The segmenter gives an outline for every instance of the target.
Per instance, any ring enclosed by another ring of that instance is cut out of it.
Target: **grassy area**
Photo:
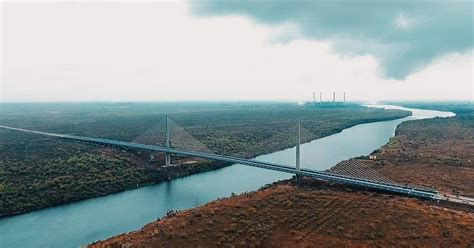
[[[338,132],[348,127],[362,123],[399,118],[408,115],[404,111],[373,109],[350,104],[333,108],[302,107],[283,103],[64,103],[62,104],[0,104],[0,124],[44,131],[108,138],[119,140],[162,144],[164,133],[164,117],[168,114],[172,120],[214,152],[222,154],[250,157],[271,152],[294,145],[295,135],[292,129],[300,120],[307,131],[306,140],[325,136]],[[174,167],[160,167],[164,156],[158,156],[156,162],[148,162],[148,154],[136,154],[131,151],[116,150],[96,145],[62,140],[24,133],[4,130],[0,130],[0,216],[9,215],[120,191],[177,177],[218,168],[224,165],[207,161]]]

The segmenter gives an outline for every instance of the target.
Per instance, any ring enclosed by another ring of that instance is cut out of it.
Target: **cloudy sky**
[[[214,2],[146,3],[129,2],[75,3],[1,3],[1,68],[0,101],[9,102],[36,101],[164,101],[187,100],[310,100],[313,91],[321,92],[327,100],[335,90],[340,98],[345,90],[350,100],[472,100],[474,95],[473,82],[474,45],[473,34],[473,3],[452,1],[420,2],[416,3],[388,1],[383,3],[371,1],[313,2],[293,3],[269,0],[261,3],[236,1],[219,4]]]

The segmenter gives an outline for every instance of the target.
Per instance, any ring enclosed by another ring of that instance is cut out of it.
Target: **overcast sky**
[[[345,90],[349,100],[472,100],[474,95],[473,82],[474,59],[473,44],[473,2],[444,2],[411,4],[407,2],[375,4],[366,2],[316,3],[292,3],[270,0],[260,4],[236,1],[221,6],[211,2],[148,3],[1,3],[1,70],[0,101],[9,102],[36,101],[158,101],[191,100],[310,100],[313,91],[322,91],[324,98],[329,99],[335,90],[340,98]]]

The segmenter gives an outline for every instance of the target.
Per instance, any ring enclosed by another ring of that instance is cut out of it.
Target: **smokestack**
[[[313,107],[315,104],[315,92],[313,92]]]
[[[322,103],[322,92],[320,92],[320,103]]]
[[[344,96],[343,101],[345,104],[346,100],[346,92],[344,92]]]
[[[333,92],[333,103],[335,103],[335,100],[336,94],[337,93]]]

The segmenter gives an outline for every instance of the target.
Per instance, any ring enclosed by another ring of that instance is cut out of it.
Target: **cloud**
[[[167,101],[213,100],[237,101],[250,100],[311,100],[313,91],[323,92],[323,100],[331,100],[333,90],[339,100],[345,91],[348,100],[419,100],[426,99],[449,100],[473,100],[473,52],[451,53],[439,56],[422,70],[411,74],[404,80],[395,80],[378,77],[382,67],[372,55],[359,56],[367,46],[376,53],[394,52],[401,47],[398,43],[380,42],[374,39],[339,37],[337,43],[328,40],[308,39],[301,26],[290,22],[269,26],[240,15],[227,15],[202,18],[192,14],[187,3],[140,2],[136,3],[106,2],[108,3],[6,3],[3,8],[1,41],[3,45],[0,85],[0,100],[5,102],[42,101]],[[427,21],[406,11],[400,11],[409,20],[408,32]],[[400,15],[394,14],[388,26],[395,28],[395,19]]]
[[[402,12],[403,13],[400,13],[398,17],[395,19],[394,24],[398,29],[408,29],[412,27],[413,25],[413,20],[406,15]]]
[[[237,1],[229,1],[225,3],[212,1],[197,1],[191,2],[194,15],[202,16],[225,15],[243,15],[248,16],[260,23],[271,25],[291,24],[297,27],[300,35],[282,35],[282,42],[288,42],[288,38],[302,36],[309,39],[331,41],[333,49],[342,54],[357,55],[374,55],[380,64],[383,75],[388,78],[397,79],[404,79],[409,75],[424,68],[436,59],[451,53],[462,53],[473,49],[473,2],[467,1],[410,2],[406,1],[393,2],[389,1],[383,2],[368,1],[292,2],[272,0],[261,2]]]

